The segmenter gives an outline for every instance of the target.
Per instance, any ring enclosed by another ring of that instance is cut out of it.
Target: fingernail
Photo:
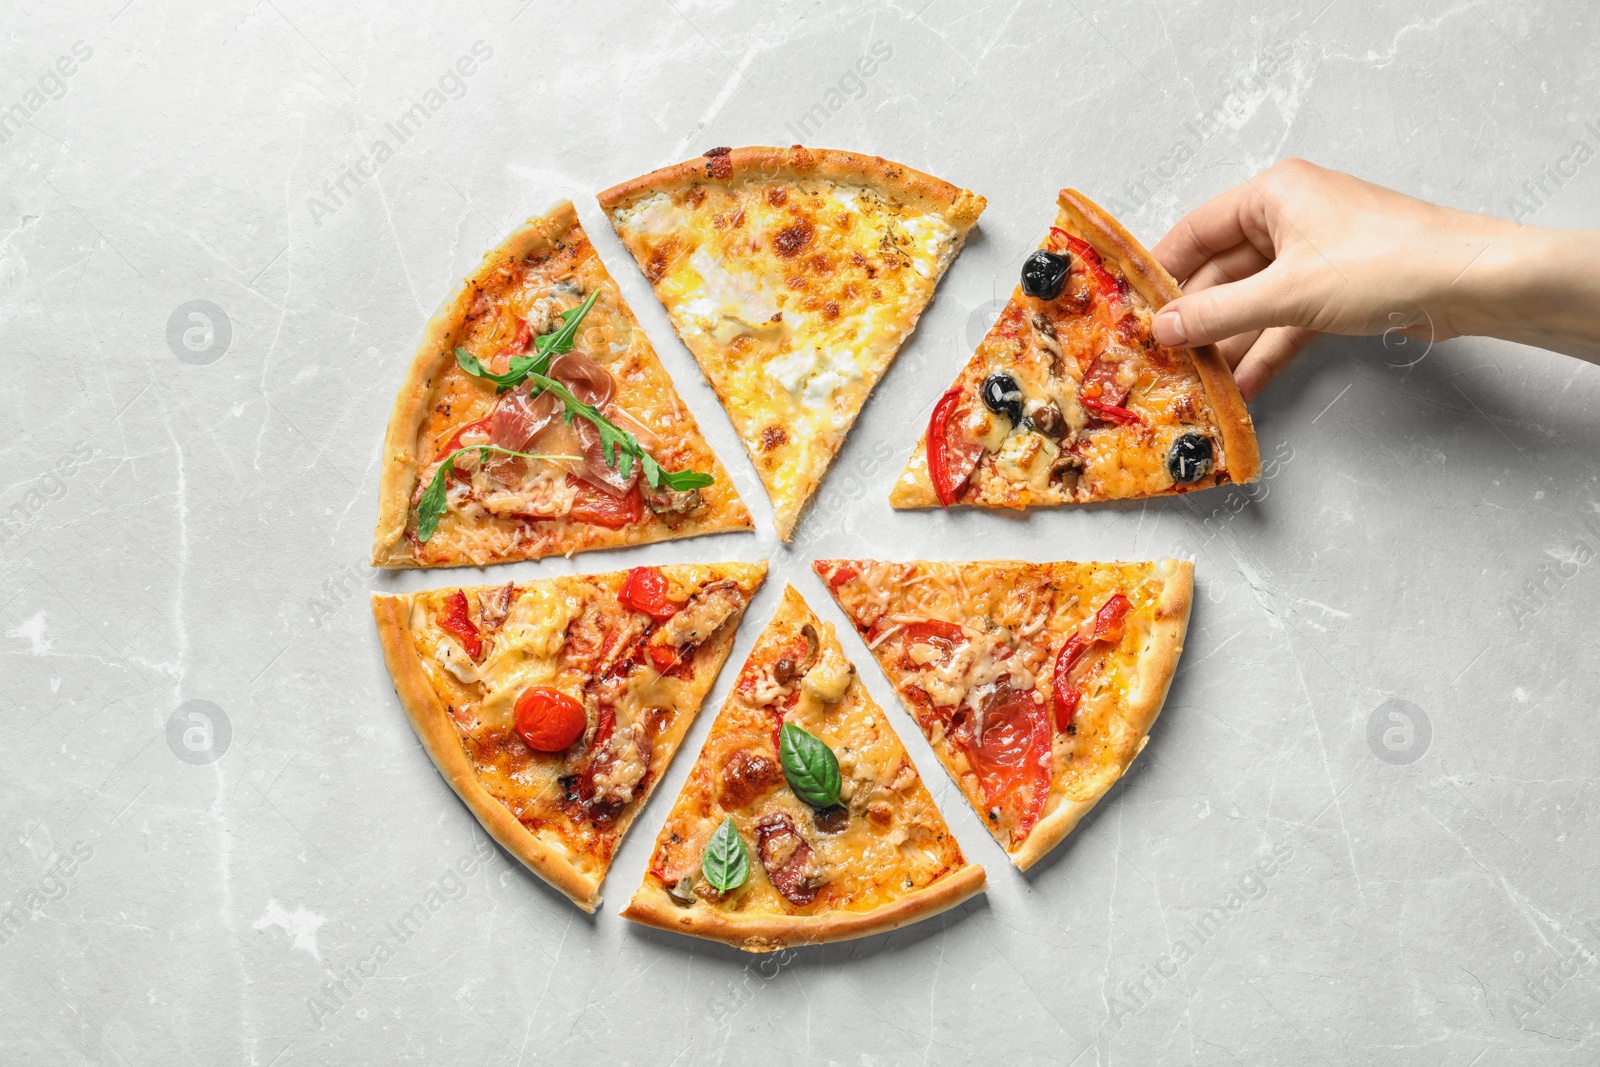
[[[1188,338],[1184,330],[1180,314],[1175,310],[1162,310],[1154,318],[1152,328],[1156,340],[1163,345],[1180,347],[1188,345]]]

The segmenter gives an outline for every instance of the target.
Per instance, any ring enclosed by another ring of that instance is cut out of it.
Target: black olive
[[[1018,383],[1011,375],[1001,372],[995,372],[986,377],[982,383],[981,394],[986,406],[995,413],[1005,415],[1014,426],[1021,425],[1023,418],[1022,404],[1023,395]]]
[[[1167,465],[1170,474],[1177,483],[1188,484],[1204,478],[1212,469],[1214,453],[1213,443],[1209,437],[1195,433],[1185,433],[1174,442],[1169,453]]]
[[[1061,292],[1071,267],[1071,259],[1067,254],[1050,252],[1042,249],[1034,252],[1024,262],[1021,273],[1021,285],[1025,295],[1039,299],[1054,300]]]

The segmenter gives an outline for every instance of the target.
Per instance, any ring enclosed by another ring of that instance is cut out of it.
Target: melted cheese
[[[819,480],[874,384],[889,365],[965,235],[939,215],[917,213],[868,189],[822,181],[744,180],[671,194],[659,193],[613,208],[610,216],[619,234],[648,273],[677,330],[719,393],[771,494],[784,536]]]

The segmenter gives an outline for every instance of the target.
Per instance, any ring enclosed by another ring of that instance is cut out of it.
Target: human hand
[[[1215,343],[1234,372],[1244,399],[1251,400],[1318,333],[1369,335],[1393,331],[1433,342],[1473,331],[1513,336],[1478,318],[1491,311],[1486,271],[1519,241],[1524,229],[1513,223],[1443,208],[1302,160],[1290,159],[1279,163],[1189,213],[1154,247],[1153,254],[1173,276],[1185,282],[1183,296],[1162,308],[1153,321],[1156,340],[1171,347]],[[1467,274],[1493,244],[1499,248],[1475,274]]]

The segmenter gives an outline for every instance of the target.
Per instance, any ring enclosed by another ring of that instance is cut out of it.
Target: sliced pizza
[[[772,499],[779,539],[787,539],[875,384],[887,370],[984,207],[984,197],[879,157],[797,146],[789,148],[713,148],[705,156],[637,178],[601,193],[598,199],[726,408]]]
[[[862,636],[935,752],[1016,866],[1026,870],[1063,839],[1120,777],[1143,747],[1168,691],[1182,647],[1193,593],[1190,562],[1038,563],[1015,561],[893,563],[867,560],[820,560],[813,565]]]
[[[1180,295],[1176,282],[1116,220],[1075,190],[1063,190],[1058,215],[1042,246],[1023,262],[1020,285],[956,381],[935,403],[926,430],[889,499],[896,508],[962,505],[1017,508],[1179,494],[1218,485],[1252,481],[1260,475],[1260,457],[1253,426],[1228,366],[1211,345],[1189,350],[1166,349],[1154,340],[1150,327],[1155,310]]]
[[[751,527],[750,516],[589,241],[569,201],[530,221],[492,252],[431,321],[391,416],[384,450],[373,564],[382,567],[481,565]]]
[[[765,576],[766,564],[731,564],[637,567],[631,571],[373,597],[373,608],[388,668],[410,722],[441,773],[496,841],[586,911],[593,911],[616,847],[671,760],[730,651],[742,613]]]
[[[847,939],[895,929],[953,906],[984,888],[983,868],[967,863],[887,718],[870,697],[829,626],[821,623],[791,586],[772,620],[758,639],[658,838],[650,868],[623,916],[641,923],[727,943],[754,952]]]

